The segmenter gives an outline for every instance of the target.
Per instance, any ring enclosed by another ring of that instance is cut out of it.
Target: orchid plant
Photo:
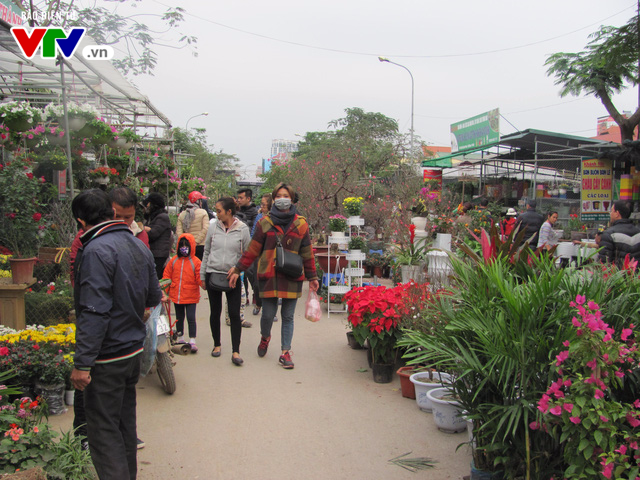
[[[569,304],[578,311],[571,321],[576,330],[575,339],[563,342],[566,348],[557,355],[554,364],[557,378],[538,402],[541,419],[529,425],[532,430],[542,429],[557,437],[563,448],[565,462],[568,466],[564,473],[565,479],[592,478],[601,475],[608,479],[637,479],[640,474],[640,398],[628,404],[616,398],[612,390],[623,386],[624,379],[635,369],[640,368],[640,352],[632,323],[621,331],[620,340],[614,339],[615,331],[603,320],[599,305],[579,295]]]

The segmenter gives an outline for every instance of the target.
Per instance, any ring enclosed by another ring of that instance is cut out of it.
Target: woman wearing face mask
[[[196,338],[196,307],[200,299],[200,289],[201,285],[200,276],[201,261],[196,256],[196,243],[193,235],[187,233],[180,235],[177,244],[177,254],[169,260],[164,270],[163,279],[170,279],[172,283],[168,290],[168,297],[175,304],[176,320],[176,330],[178,337],[178,343],[185,343],[183,337],[185,312],[189,330],[189,341],[192,353],[197,353]],[[167,298],[163,296],[163,302]]]
[[[264,216],[256,225],[254,234],[248,249],[236,264],[234,271],[230,278],[232,283],[237,281],[239,273],[245,270],[257,259],[257,274],[259,285],[259,293],[262,300],[261,333],[261,341],[258,347],[258,354],[261,358],[266,355],[271,336],[272,325],[278,309],[278,298],[282,299],[281,316],[281,354],[278,361],[284,369],[294,369],[294,364],[291,358],[291,346],[294,327],[293,323],[296,304],[302,293],[302,285],[305,279],[309,280],[309,289],[316,292],[319,286],[315,268],[315,261],[312,250],[308,224],[305,218],[297,214],[296,208],[292,203],[296,193],[290,185],[279,183],[272,192],[273,206],[269,214]],[[285,250],[298,254],[303,258],[304,272],[299,278],[290,278],[275,270],[274,262],[276,245],[279,237]]]
[[[249,226],[234,216],[236,212],[236,203],[232,197],[221,197],[215,205],[217,220],[210,224],[206,237],[200,278],[207,289],[210,306],[210,325],[215,347],[211,353],[212,357],[221,357],[221,349],[220,319],[222,310],[222,291],[211,287],[209,280],[212,273],[225,274],[229,280],[229,286],[233,289],[225,292],[230,320],[230,324],[232,347],[232,363],[237,366],[241,366],[244,360],[239,356],[242,326],[240,312],[242,292],[241,282],[236,282],[236,278],[231,277],[235,264],[249,246],[250,238]]]

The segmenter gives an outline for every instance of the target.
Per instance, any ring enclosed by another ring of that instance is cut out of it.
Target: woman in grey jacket
[[[235,217],[236,207],[235,199],[229,197],[222,197],[214,204],[218,219],[210,224],[205,241],[202,265],[200,270],[201,280],[206,284],[210,306],[210,324],[214,345],[211,355],[218,358],[221,354],[220,321],[222,309],[222,291],[211,288],[209,284],[209,278],[212,273],[224,273],[229,277],[234,270],[235,265],[249,245],[251,239],[249,229],[246,224]],[[241,282],[234,281],[229,283],[232,290],[225,292],[229,311],[232,348],[232,363],[237,366],[241,366],[243,361],[239,354],[242,327],[240,314],[241,298]]]

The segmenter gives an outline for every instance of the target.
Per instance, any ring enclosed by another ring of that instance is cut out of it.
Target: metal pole
[[[70,196],[73,200],[75,196],[74,186],[73,171],[71,156],[70,137],[70,133],[68,123],[68,115],[66,93],[66,87],[64,69],[64,62],[62,55],[58,55],[58,60],[60,63],[61,79],[64,120],[64,126],[66,142],[66,150],[68,165],[70,192]]]
[[[379,61],[393,64],[400,67],[404,69],[409,73],[411,80],[411,117],[410,140],[410,157],[413,158],[414,152],[414,78],[410,70],[405,66],[392,61],[384,57],[378,57]]]

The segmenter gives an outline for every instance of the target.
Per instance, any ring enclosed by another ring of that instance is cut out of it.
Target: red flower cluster
[[[406,301],[408,296],[407,290],[410,284],[403,284],[393,288],[389,288],[382,286],[370,286],[360,287],[349,291],[345,296],[349,312],[348,321],[354,328],[362,324],[366,324],[371,332],[380,333],[384,331],[389,332],[396,328],[401,317],[408,312]]]

